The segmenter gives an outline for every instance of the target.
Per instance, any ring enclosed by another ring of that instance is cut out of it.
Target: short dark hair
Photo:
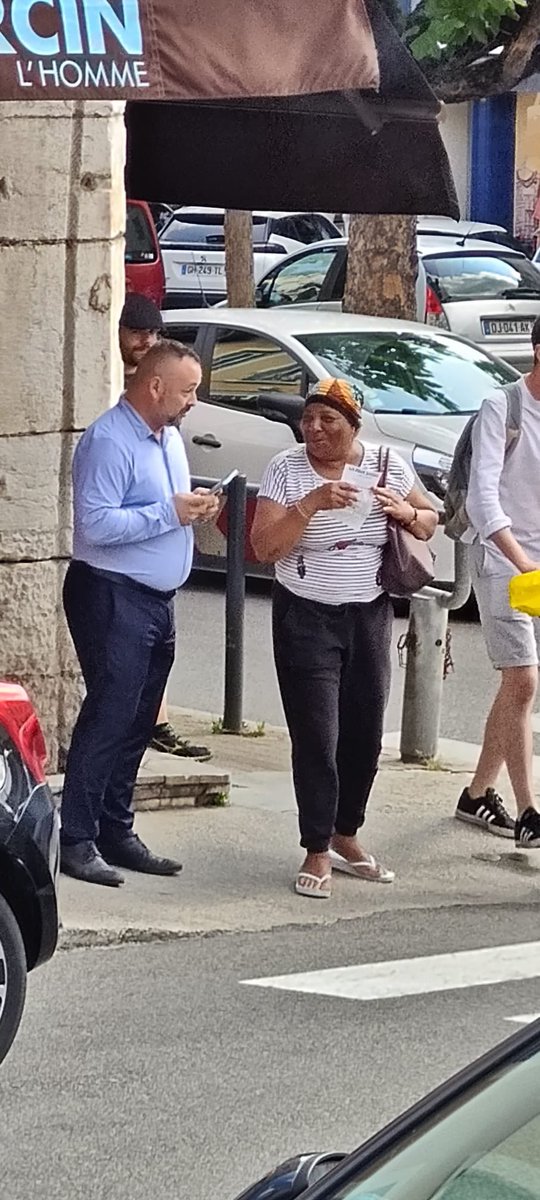
[[[534,350],[540,343],[540,315],[535,321],[532,329],[531,336],[532,343]]]
[[[149,375],[158,370],[162,363],[174,359],[180,361],[188,357],[200,365],[201,361],[199,356],[193,348],[175,340],[163,339],[150,348],[143,357],[134,375]]]

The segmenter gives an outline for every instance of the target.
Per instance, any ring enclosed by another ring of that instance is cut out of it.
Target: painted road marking
[[[400,960],[376,962],[353,966],[241,981],[246,985],[366,1001],[417,995],[535,978],[540,977],[540,942],[527,943]]]

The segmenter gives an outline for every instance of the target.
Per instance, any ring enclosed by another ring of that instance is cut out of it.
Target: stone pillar
[[[80,682],[62,610],[61,589],[71,546],[70,467],[76,436],[120,394],[121,372],[117,343],[117,324],[124,291],[124,254],[125,202],[123,176],[125,154],[123,108],[119,103],[45,102],[0,102],[0,678],[17,679],[28,689],[42,721],[50,752],[51,770],[58,766],[59,751],[66,746],[80,694]]]

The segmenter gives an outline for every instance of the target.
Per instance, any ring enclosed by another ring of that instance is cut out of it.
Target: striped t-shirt
[[[346,510],[319,511],[309,521],[297,546],[275,564],[276,577],[283,586],[296,595],[327,604],[339,604],[347,602],[371,602],[383,592],[377,580],[382,558],[382,550],[387,540],[387,520],[380,502],[373,496],[372,508],[360,530],[355,530],[347,521]],[[258,495],[289,508],[309,493],[329,481],[314,471],[303,445],[277,455],[269,464],[264,474]],[[387,486],[404,498],[410,493],[415,481],[413,471],[396,452],[390,451],[387,480]],[[378,447],[364,444],[363,470],[375,474],[379,473],[380,452]]]

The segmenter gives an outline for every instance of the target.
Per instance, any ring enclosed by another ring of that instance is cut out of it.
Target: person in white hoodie
[[[509,579],[516,574],[540,570],[540,317],[531,331],[535,362],[530,373],[521,379],[521,424],[519,436],[510,453],[506,454],[507,428],[507,401],[504,391],[495,391],[486,398],[473,428],[471,469],[467,498],[467,514],[476,537],[471,548],[471,571],[487,650],[494,667],[500,672],[500,686],[487,720],[481,753],[473,780],[460,797],[455,814],[457,818],[483,827],[493,834],[511,838],[522,848],[540,848],[540,816],[534,796],[532,714],[537,691],[540,636],[540,622],[509,607]],[[499,773],[506,763],[518,809],[516,821],[508,813],[496,789]]]

